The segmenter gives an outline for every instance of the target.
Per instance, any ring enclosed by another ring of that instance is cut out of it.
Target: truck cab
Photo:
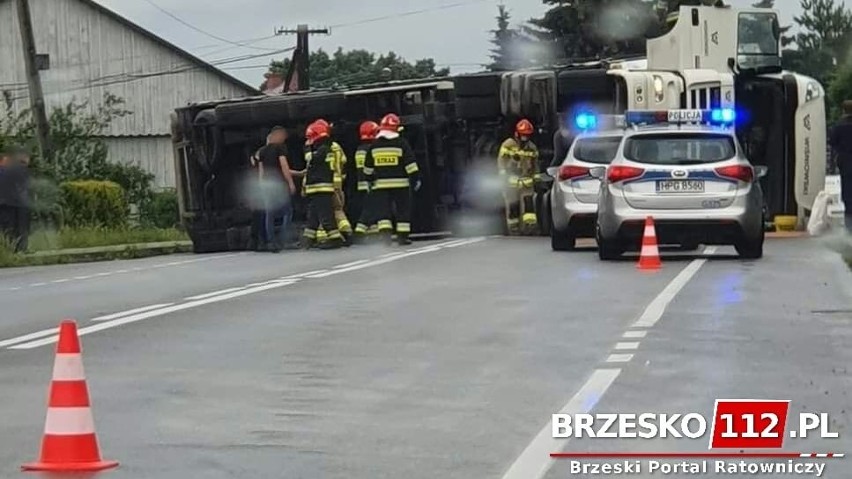
[[[700,6],[685,6],[680,8],[668,32],[659,37],[647,40],[647,60],[642,64],[616,65],[607,73],[618,79],[615,94],[617,110],[681,108],[696,109],[735,108],[738,116],[737,134],[752,164],[767,166],[770,173],[762,180],[769,220],[777,215],[794,215],[802,221],[825,183],[826,147],[825,94],[822,86],[813,79],[796,73],[781,71],[780,30],[777,13],[771,9]]]

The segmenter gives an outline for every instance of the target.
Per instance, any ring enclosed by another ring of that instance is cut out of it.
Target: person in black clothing
[[[276,127],[271,130],[268,144],[258,152],[260,185],[263,195],[265,214],[264,229],[266,245],[269,250],[275,252],[280,251],[285,245],[286,236],[292,215],[292,203],[291,196],[296,190],[293,174],[288,163],[285,143],[287,139],[286,130],[282,127]],[[280,221],[281,227],[277,235],[275,227]]]
[[[29,175],[29,156],[25,149],[14,147],[0,153],[0,233],[13,243],[16,252],[27,251],[30,226]]]
[[[380,130],[375,141],[371,144],[366,156],[363,171],[366,178],[372,185],[371,194],[373,198],[371,205],[374,209],[379,231],[384,237],[386,243],[391,243],[393,227],[391,216],[395,212],[397,240],[400,245],[407,245],[411,243],[409,236],[411,232],[411,188],[416,192],[422,188],[422,182],[419,167],[414,153],[409,143],[399,135],[401,124],[398,115],[392,113],[385,116],[380,123]]]
[[[310,152],[310,160],[307,167],[304,192],[309,203],[307,224],[303,234],[305,240],[304,248],[313,248],[317,243],[318,231],[321,226],[326,233],[328,240],[320,244],[321,249],[335,249],[343,246],[343,238],[335,221],[333,200],[335,192],[334,181],[334,165],[335,161],[329,127],[315,122],[306,129],[306,139]]]
[[[836,159],[841,179],[841,194],[845,209],[845,223],[848,232],[852,233],[852,100],[847,100],[842,104],[843,115],[839,121],[831,128],[829,133],[828,142]]]
[[[259,154],[260,148],[249,157],[251,169],[249,177],[251,181],[249,181],[247,199],[252,212],[250,239],[250,247],[256,251],[263,251],[265,244],[265,231],[264,227],[265,219],[265,213],[262,198],[259,198],[260,192],[259,170],[260,160]],[[266,144],[270,143],[269,142],[268,136]]]

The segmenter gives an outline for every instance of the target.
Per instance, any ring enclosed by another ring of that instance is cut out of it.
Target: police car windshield
[[[632,161],[648,164],[665,165],[687,165],[719,162],[732,158],[736,155],[736,148],[732,137],[722,134],[714,134],[699,133],[695,134],[658,134],[640,135],[629,138],[625,143],[624,152],[624,157]]]
[[[591,137],[578,139],[574,148],[573,157],[580,161],[598,164],[609,164],[615,157],[622,140],[622,136],[611,136],[609,137]]]

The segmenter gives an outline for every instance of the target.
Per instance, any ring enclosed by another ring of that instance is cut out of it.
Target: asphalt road
[[[556,440],[550,437],[550,417],[556,412],[698,412],[711,417],[715,398],[792,399],[792,410],[828,412],[839,439],[788,441],[785,451],[852,452],[852,422],[848,411],[852,389],[852,277],[838,257],[811,240],[770,240],[764,260],[743,263],[724,248],[695,255],[664,253],[664,270],[652,274],[638,272],[631,261],[600,263],[594,250],[553,254],[546,239],[475,238],[416,244],[406,250],[365,247],[328,252],[177,256],[118,262],[0,271],[0,477],[20,477],[19,464],[37,458],[53,358],[54,329],[62,318],[76,318],[81,329],[87,376],[103,455],[123,464],[105,477],[152,478],[568,478],[570,461],[548,457],[557,451],[707,451],[707,440]],[[822,477],[848,477],[849,459],[834,459]]]

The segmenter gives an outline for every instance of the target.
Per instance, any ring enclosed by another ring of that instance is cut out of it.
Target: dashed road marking
[[[87,275],[80,275],[68,278],[62,278],[49,281],[34,283],[27,286],[32,288],[37,287],[42,287],[51,284],[61,284],[76,281],[83,281],[95,278],[101,278],[119,274],[125,274],[135,272],[158,269],[166,267],[183,265],[227,258],[244,255],[246,253],[235,253],[224,255],[207,257],[181,261],[176,261],[162,264],[158,264],[145,267],[136,267]],[[0,291],[17,291],[23,288],[21,287],[0,288]]]
[[[623,334],[623,338],[638,339],[645,338],[647,334],[647,331],[627,331]]]
[[[243,289],[245,287],[235,287],[233,288],[229,288],[214,292],[193,296],[187,297],[184,299],[190,301],[195,300],[204,299],[221,294],[225,294]]]
[[[565,445],[571,439],[556,439],[552,437],[551,423],[549,421],[505,473],[502,479],[540,479],[545,476],[555,462],[549,454],[562,451]],[[677,275],[647,307],[639,319],[634,323],[633,328],[649,328],[655,325],[663,315],[668,305],[705,263],[708,259],[699,259],[693,261]],[[560,413],[569,414],[586,413],[592,410],[623,369],[597,369]],[[626,363],[633,359],[634,354],[610,354],[606,361],[610,363]],[[637,350],[640,342],[618,342],[614,350]],[[626,331],[623,337],[638,338],[644,337],[646,331]],[[715,253],[716,247],[705,248],[704,254],[711,255]]]
[[[82,336],[96,332],[180,311],[198,307],[260,292],[282,287],[292,284],[294,282],[278,282],[263,286],[245,289],[231,293],[201,300],[194,301],[153,310],[100,323],[96,325],[82,328],[78,330],[78,335]],[[47,338],[12,346],[8,349],[22,350],[29,349],[56,343],[59,337],[55,335]]]
[[[362,260],[354,261],[352,262],[340,265],[334,266],[333,269],[342,269],[367,263],[370,261],[366,259]]]
[[[59,329],[60,328],[56,327],[36,332],[2,341],[0,341],[0,348],[12,345],[29,341],[47,336],[53,335],[58,333]]]
[[[611,354],[606,360],[606,362],[611,363],[626,363],[632,360],[634,356],[633,354]]]
[[[416,255],[441,251],[450,242],[430,245],[409,252],[397,253],[391,256],[370,260],[362,260],[338,266],[331,270],[317,270],[283,277],[276,279],[184,298],[187,302],[180,304],[169,303],[148,306],[103,316],[92,319],[99,324],[80,329],[78,334],[83,335],[159,316],[252,294],[295,284],[307,278],[317,279],[385,264]],[[59,339],[56,335],[57,328],[8,340],[4,342],[11,350],[26,350],[54,343]],[[486,238],[474,238],[456,246],[478,243]]]
[[[170,306],[175,303],[165,303],[163,304],[158,304],[134,309],[102,316],[94,318],[90,321],[96,322],[112,320],[118,318],[149,311]]]

